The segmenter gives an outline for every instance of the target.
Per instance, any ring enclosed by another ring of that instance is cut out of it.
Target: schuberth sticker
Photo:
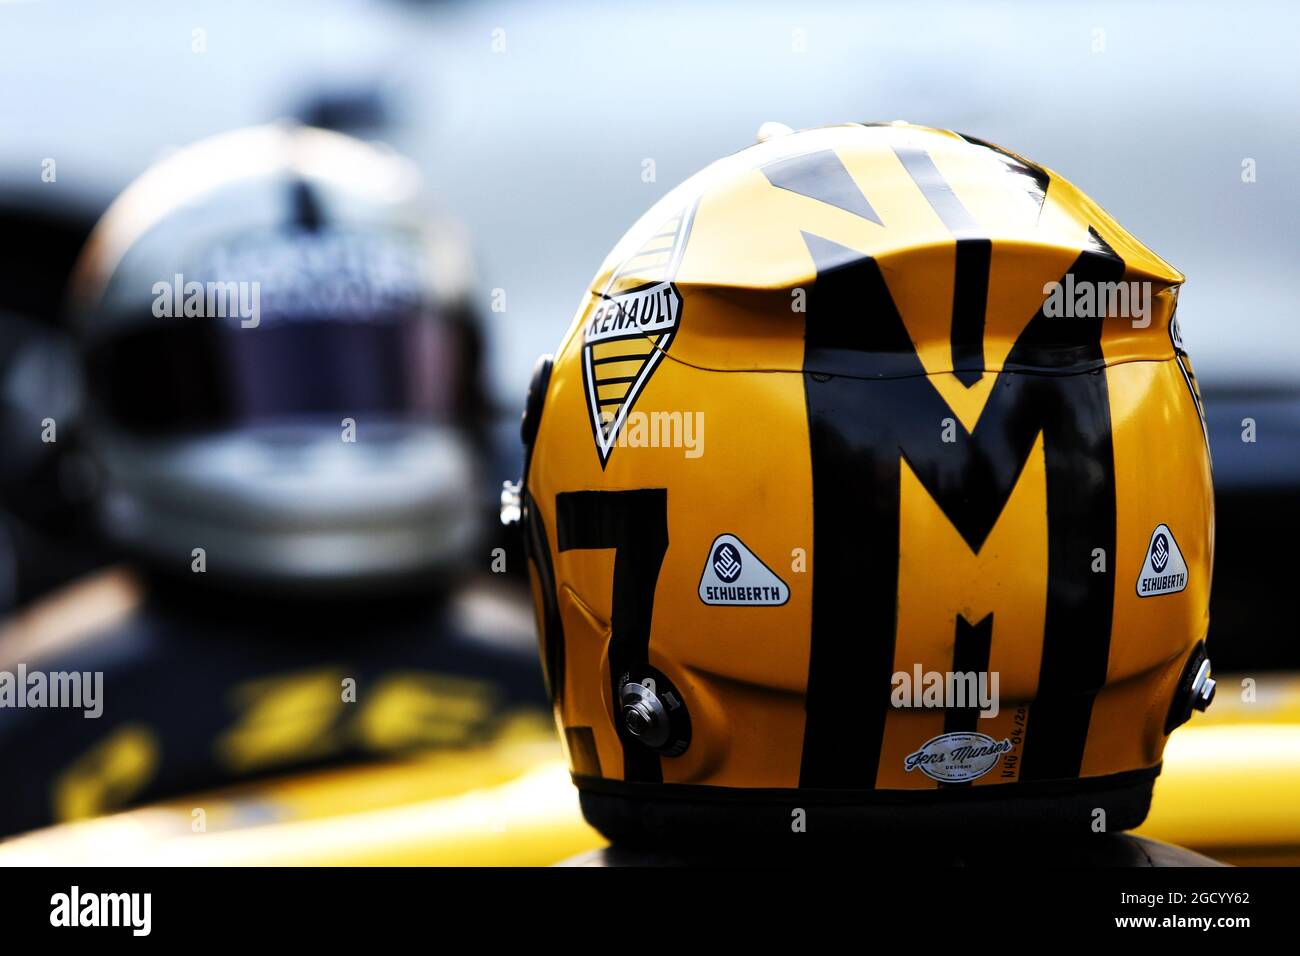
[[[967,732],[945,733],[931,739],[905,758],[904,765],[907,772],[919,769],[927,776],[939,782],[954,783],[970,781],[983,776],[995,767],[1003,755],[1014,748],[1009,738],[999,741],[981,733]]]
[[[1187,587],[1187,566],[1179,548],[1167,525],[1161,524],[1153,531],[1142,568],[1136,583],[1136,594],[1142,598],[1182,592]]]
[[[725,606],[736,605],[769,606],[784,605],[789,599],[789,587],[734,535],[722,534],[715,539],[708,554],[699,587],[699,597],[706,605]]]
[[[685,248],[694,211],[693,205],[667,221],[642,247],[616,270],[584,324],[582,364],[588,409],[597,451],[604,469],[631,410],[671,344],[681,319],[682,297],[671,280],[675,276]]]

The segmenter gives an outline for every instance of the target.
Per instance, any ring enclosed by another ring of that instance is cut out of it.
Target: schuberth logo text
[[[699,586],[699,597],[704,604],[718,606],[748,605],[753,606],[773,606],[785,604],[789,599],[789,587],[769,568],[734,534],[722,534],[717,537],[711,546]]]
[[[673,282],[686,244],[694,211],[692,207],[671,218],[614,272],[584,326],[583,373],[594,440],[604,469],[631,411],[670,346],[681,320],[682,296]]]
[[[1153,532],[1136,586],[1137,595],[1142,598],[1181,592],[1187,587],[1187,565],[1168,525],[1160,524]]]

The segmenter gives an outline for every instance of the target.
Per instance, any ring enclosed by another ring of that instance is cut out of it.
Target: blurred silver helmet
[[[131,184],[96,225],[74,274],[70,302],[80,328],[86,375],[87,441],[104,470],[103,523],[108,537],[163,569],[190,571],[201,547],[207,574],[280,589],[323,584],[367,586],[419,580],[462,564],[481,529],[474,502],[477,460],[472,421],[480,385],[476,326],[468,302],[472,266],[461,234],[420,207],[419,180],[410,162],[380,147],[325,130],[277,124],[216,136],[165,158]]]

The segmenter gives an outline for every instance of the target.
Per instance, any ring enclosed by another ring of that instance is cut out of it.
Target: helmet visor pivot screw
[[[1210,676],[1211,662],[1207,659],[1201,663],[1192,686],[1192,706],[1197,710],[1202,712],[1208,709],[1214,698],[1216,690],[1216,681]]]
[[[625,729],[633,736],[648,746],[654,748],[661,747],[667,742],[670,731],[670,724],[665,707],[654,691],[638,683],[628,683],[622,688],[623,718]]]

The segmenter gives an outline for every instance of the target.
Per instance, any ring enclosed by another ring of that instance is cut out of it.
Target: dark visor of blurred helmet
[[[367,415],[426,422],[450,421],[459,390],[461,347],[455,327],[419,308],[409,313],[351,319],[334,315],[321,319],[300,316],[288,321],[264,321],[255,328],[242,328],[238,319],[169,318],[140,325],[98,343],[88,354],[87,373],[103,413],[127,430],[156,435],[315,419],[332,421]]]

